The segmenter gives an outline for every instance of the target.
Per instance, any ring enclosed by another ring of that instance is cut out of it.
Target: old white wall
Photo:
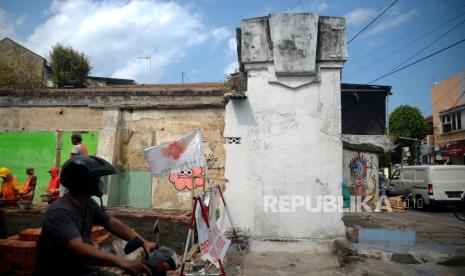
[[[344,226],[341,220],[342,212],[324,213],[310,213],[303,206],[290,213],[264,213],[264,195],[281,196],[285,195],[310,196],[315,197],[319,195],[341,196],[342,165],[341,122],[340,101],[340,67],[326,68],[321,65],[320,81],[294,89],[282,85],[269,82],[272,70],[249,70],[247,100],[231,100],[226,107],[224,137],[241,137],[241,144],[225,144],[226,154],[225,176],[229,181],[225,194],[232,216],[237,227],[247,231],[250,236],[260,239],[329,239],[344,234]]]

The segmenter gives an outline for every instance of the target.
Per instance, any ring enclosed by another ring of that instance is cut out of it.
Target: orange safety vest
[[[26,194],[30,192],[31,190],[32,192],[32,188],[29,186],[30,184],[31,179],[36,175],[31,175],[30,177],[29,175],[25,182],[23,190],[24,194]]]
[[[86,145],[81,143],[81,144],[78,145],[81,146],[82,154],[84,156],[88,156],[88,151]],[[74,157],[73,156],[72,152],[71,154],[70,152],[70,158]]]
[[[83,155],[86,156],[88,156],[88,151],[86,145],[81,143],[80,145],[81,145]]]
[[[52,200],[54,200],[58,199],[59,195],[57,192],[59,188],[60,184],[59,172],[59,168],[53,168],[49,171],[51,171],[51,177],[49,185],[47,189],[47,192],[52,193]]]
[[[19,192],[22,191],[22,187],[17,179],[13,177],[10,178],[10,179],[2,181],[2,193],[3,197],[9,200],[18,200],[19,198]]]

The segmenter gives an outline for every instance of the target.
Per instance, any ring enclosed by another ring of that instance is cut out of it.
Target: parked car
[[[389,183],[389,190],[390,194],[406,195],[411,193],[412,197],[416,200],[421,199],[424,206],[443,206],[459,204],[461,202],[461,198],[465,196],[465,165],[434,165],[432,166],[412,166],[404,167],[394,171]]]

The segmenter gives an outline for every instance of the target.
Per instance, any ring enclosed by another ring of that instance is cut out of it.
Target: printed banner
[[[196,212],[196,222],[198,235],[199,245],[201,251],[204,256],[213,264],[217,267],[219,267],[218,259],[223,260],[231,241],[224,236],[219,229],[217,225],[216,216],[216,190],[213,190],[210,195],[208,207],[209,211],[207,212],[210,229],[207,225],[201,212],[201,206],[197,201]]]
[[[171,173],[189,169],[196,167],[202,167],[206,165],[206,161],[202,146],[201,131],[199,129],[175,141],[163,143],[154,147],[150,147],[144,150],[145,155],[150,165],[153,176],[165,176],[171,174]]]

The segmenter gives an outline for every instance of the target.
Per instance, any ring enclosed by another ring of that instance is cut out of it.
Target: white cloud
[[[224,69],[223,71],[225,75],[228,75],[232,73],[237,72],[239,67],[237,59],[237,46],[236,37],[230,37],[228,40],[226,52],[227,54],[231,59],[231,60],[228,64]]]
[[[235,56],[237,56],[237,46],[236,37],[232,37],[228,39],[228,44],[227,51],[228,55]]]
[[[329,6],[326,2],[322,2],[317,5],[317,9],[318,13],[321,13],[325,11],[329,8]]]
[[[23,25],[27,19],[28,18],[26,14],[21,15],[19,18],[16,19],[15,23],[17,27],[23,26]]]
[[[229,75],[230,74],[238,71],[239,66],[237,61],[234,61],[230,63],[225,67],[224,72],[225,75]]]
[[[5,10],[0,7],[0,40],[6,37],[14,38],[15,36],[15,32],[14,27],[15,23],[13,19],[11,17]]]
[[[353,25],[355,26],[360,25],[375,17],[377,13],[378,13],[376,9],[371,8],[367,8],[363,9],[364,8],[359,8],[346,13],[344,16],[346,20],[346,24],[349,25]]]
[[[219,42],[226,39],[232,35],[232,33],[228,28],[224,27],[220,27],[215,29],[211,32],[213,39],[216,41],[214,42]]]
[[[415,10],[411,10],[411,11],[403,13],[398,12],[400,11],[395,11],[391,13],[390,12],[388,17],[382,20],[371,29],[365,33],[364,37],[369,37],[388,30],[399,26],[417,15],[417,11]]]
[[[212,29],[207,26],[200,15],[190,9],[175,2],[168,2],[141,0],[119,1],[69,0],[67,1],[54,1],[47,12],[49,17],[44,23],[36,27],[35,31],[26,40],[26,46],[43,55],[47,56],[52,46],[58,42],[73,46],[77,50],[84,52],[88,55],[94,68],[92,74],[96,75],[126,78],[133,78],[142,82],[148,81],[148,66],[147,61],[137,57],[152,55],[152,82],[156,82],[168,70],[168,66],[181,60],[188,52],[190,48],[205,42],[210,38],[214,40],[223,40],[230,36],[231,32],[225,28]]]

